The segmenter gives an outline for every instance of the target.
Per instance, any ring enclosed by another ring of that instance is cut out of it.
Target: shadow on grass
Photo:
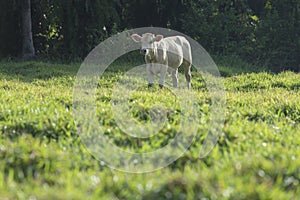
[[[30,83],[36,80],[48,80],[52,78],[59,77],[63,77],[76,76],[77,72],[79,68],[80,64],[76,63],[77,64],[55,64],[44,62],[31,61],[25,62],[6,62],[2,61],[1,63],[0,61],[0,75],[1,79],[8,79],[6,80],[16,79],[23,82],[28,82]]]
[[[81,64],[81,63],[62,64],[53,62],[33,61],[7,61],[3,60],[5,61],[0,61],[0,75],[1,79],[17,79],[21,81],[30,83],[36,80],[47,80],[52,78],[70,76],[75,77]],[[257,67],[253,65],[247,63],[235,57],[215,56],[213,58],[219,69],[221,76],[226,77],[237,75],[244,73],[259,72],[267,70],[263,67]],[[114,61],[105,71],[115,73],[121,72],[125,72],[129,70],[134,67],[145,64],[144,58],[139,54],[135,51],[129,53],[122,56]],[[179,69],[180,73],[183,73],[183,69],[181,66]],[[194,66],[192,70],[195,70]]]

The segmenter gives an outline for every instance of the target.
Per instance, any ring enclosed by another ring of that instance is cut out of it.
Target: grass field
[[[219,64],[226,95],[226,108],[224,128],[216,146],[208,156],[202,159],[197,158],[203,138],[197,137],[195,141],[180,159],[163,169],[145,174],[128,174],[111,169],[92,157],[81,143],[76,131],[72,109],[73,86],[79,64],[51,64],[43,62],[0,62],[0,199],[144,199],[148,200],[157,199],[293,199],[299,199],[300,192],[300,74],[287,71],[276,74],[260,71],[237,61],[228,62],[220,59]],[[137,140],[124,135],[116,125],[110,107],[113,86],[131,64],[125,64],[117,69],[108,71],[100,82],[97,97],[97,115],[105,128],[105,134],[117,145],[127,148],[147,152],[165,145],[175,133],[177,104],[170,96],[167,89],[160,90],[156,87],[150,91],[146,87],[134,94],[131,115],[139,120],[147,118],[150,105],[158,101],[164,101],[170,113],[168,122],[160,133],[153,138]],[[209,110],[210,102],[200,74],[193,71],[192,84],[196,91],[200,109],[205,119],[199,125],[199,129],[206,129],[205,117]]]

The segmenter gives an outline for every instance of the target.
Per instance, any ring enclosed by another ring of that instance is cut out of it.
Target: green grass
[[[219,64],[226,92],[226,108],[224,128],[216,146],[208,156],[202,159],[197,158],[204,138],[197,137],[195,142],[182,157],[166,168],[148,174],[129,174],[113,170],[93,158],[85,149],[77,135],[72,110],[73,86],[79,64],[62,65],[39,62],[0,62],[0,199],[150,199],[297,199],[300,195],[300,100],[300,75],[289,71],[276,74],[262,72],[238,61],[220,60]],[[105,129],[105,134],[117,145],[126,149],[134,149],[141,152],[151,151],[167,144],[169,139],[174,136],[178,122],[179,106],[167,89],[159,90],[157,86],[153,89],[141,88],[132,95],[131,116],[143,123],[149,123],[149,108],[158,101],[163,102],[168,113],[168,121],[160,133],[150,139],[136,139],[126,136],[116,125],[110,106],[113,85],[122,77],[122,72],[130,68],[132,64],[119,64],[118,70],[111,68],[100,81],[97,97],[97,115]],[[206,121],[210,106],[210,100],[199,72],[193,72],[192,84],[195,89],[200,111],[204,116],[197,127],[204,131],[207,127]]]

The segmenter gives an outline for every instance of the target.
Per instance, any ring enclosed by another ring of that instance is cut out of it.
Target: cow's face
[[[161,35],[155,35],[150,33],[146,33],[141,36],[137,34],[134,34],[130,37],[136,42],[141,43],[141,46],[140,53],[144,55],[148,55],[149,53],[154,51],[155,45],[154,47],[154,42],[159,42],[164,37]]]

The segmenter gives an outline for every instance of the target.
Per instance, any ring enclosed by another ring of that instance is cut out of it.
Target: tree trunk
[[[26,59],[30,59],[34,57],[35,55],[35,51],[33,43],[32,30],[31,11],[31,1],[29,0],[21,0],[22,4],[22,58]]]

